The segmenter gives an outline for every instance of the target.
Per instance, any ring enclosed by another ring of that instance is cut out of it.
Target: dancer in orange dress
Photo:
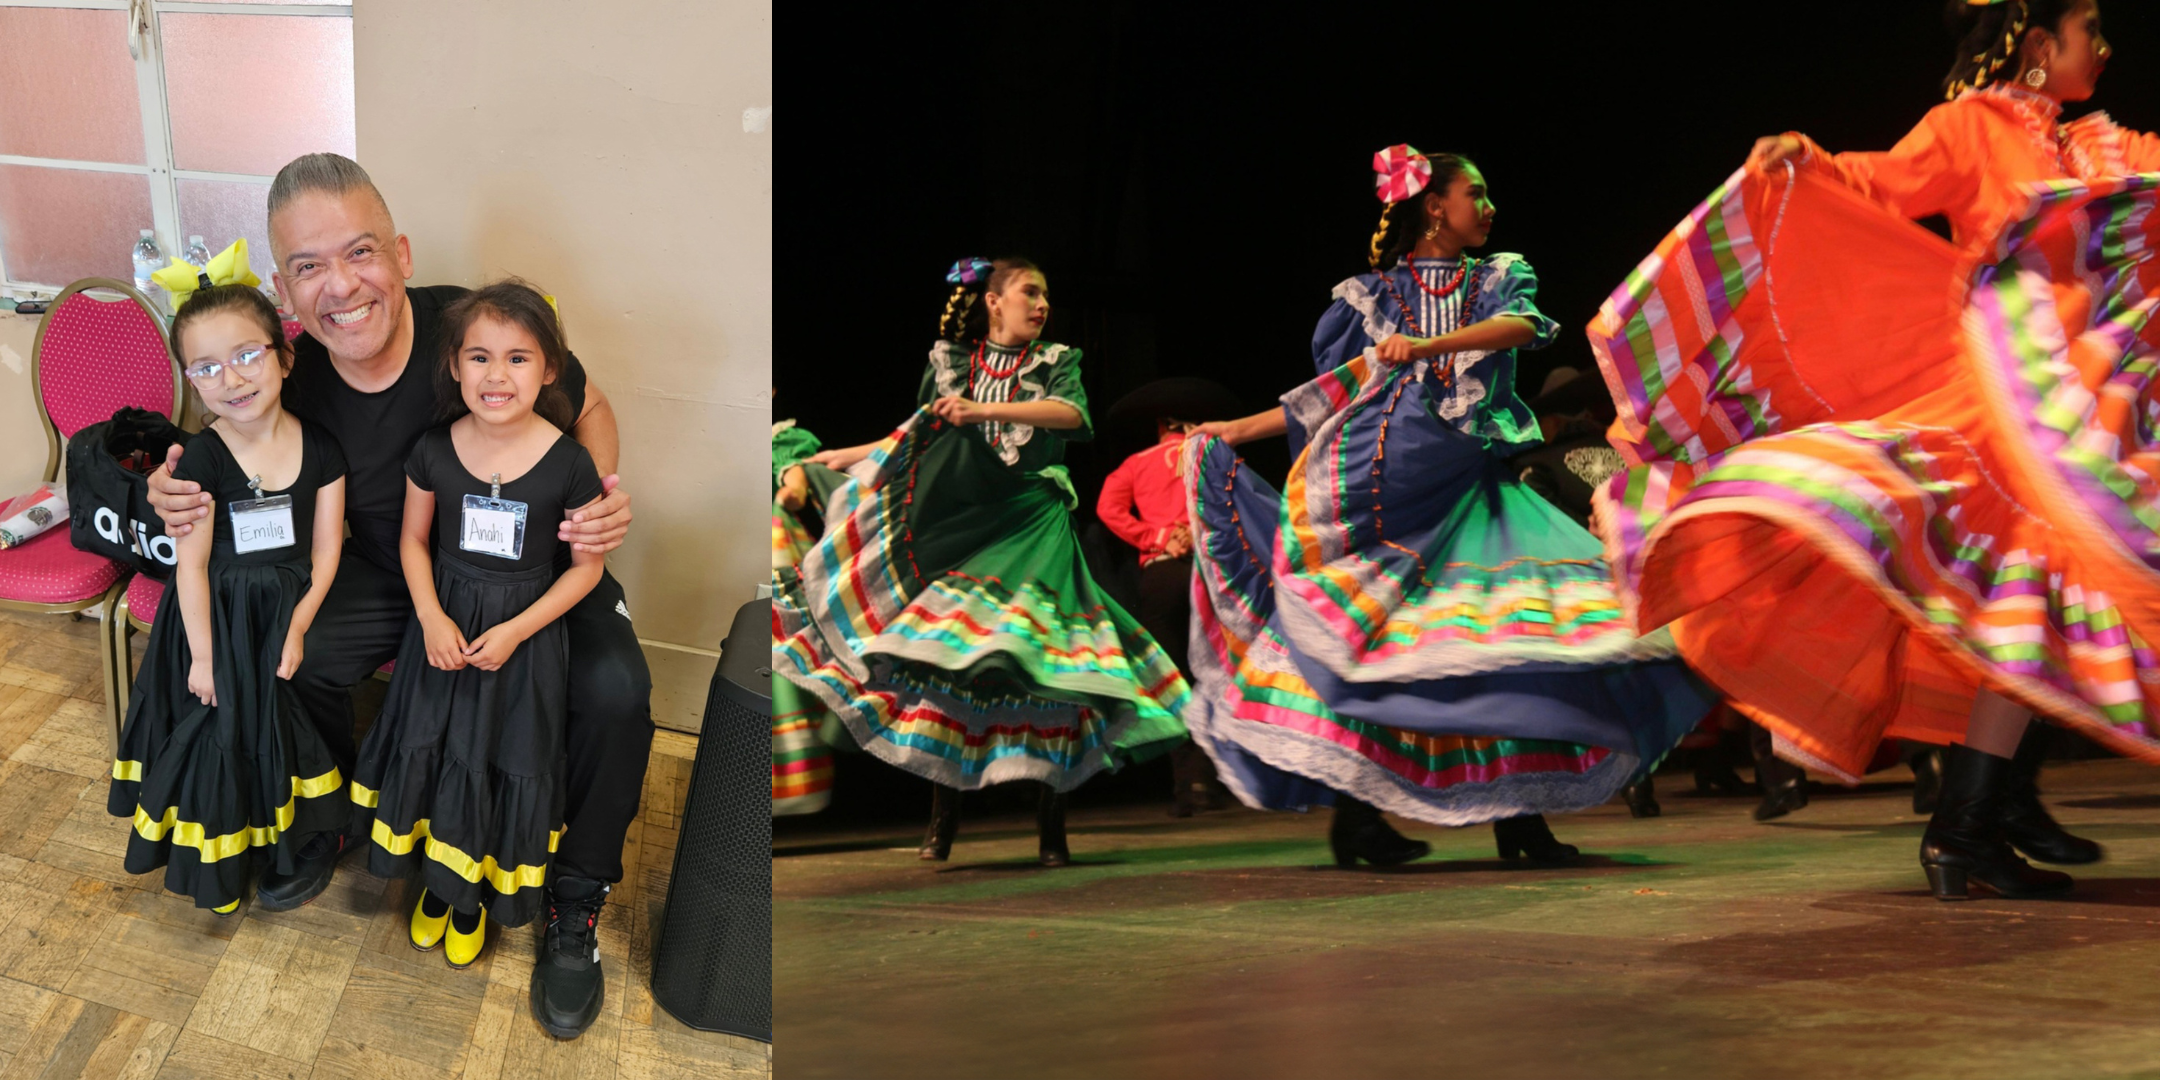
[[[1609,298],[1590,334],[1619,413],[1611,439],[1632,467],[1599,492],[1599,526],[1642,632],[1670,625],[1688,662],[1776,735],[1787,757],[1853,779],[1885,736],[1950,745],[1940,801],[1919,854],[1938,898],[1963,898],[1974,882],[2007,896],[2063,891],[2071,879],[2017,857],[2072,864],[2100,858],[2098,846],[2063,832],[2037,800],[2038,743],[2024,738],[2033,712],[2073,726],[2117,751],[2160,763],[2160,475],[2159,327],[2148,322],[2160,288],[2159,213],[2160,138],[2123,130],[2099,113],[2061,124],[2062,102],[2087,100],[2110,54],[2095,0],[1952,1],[1949,14],[1961,37],[1942,103],[1889,152],[1829,154],[1798,133],[1771,137]],[[1941,214],[1952,226],[1949,244],[1907,220]]]

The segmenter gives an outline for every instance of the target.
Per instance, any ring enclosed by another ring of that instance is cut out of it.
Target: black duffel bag
[[[75,433],[66,443],[66,488],[70,518],[70,540],[77,549],[103,556],[161,581],[168,580],[176,561],[176,547],[147,498],[147,474],[164,464],[169,447],[188,438],[179,427],[158,413],[126,406],[115,413],[110,420],[89,425]]]

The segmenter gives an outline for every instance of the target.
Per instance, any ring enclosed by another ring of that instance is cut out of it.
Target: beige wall
[[[41,431],[31,385],[30,360],[39,317],[17,315],[8,311],[0,311],[0,502],[26,492],[40,480],[48,457],[48,445]]]
[[[354,8],[358,152],[413,244],[417,284],[476,283],[508,272],[526,277],[556,295],[572,346],[618,412],[623,438],[621,473],[635,500],[636,523],[611,561],[655,666],[655,717],[665,726],[694,727],[712,668],[710,657],[667,646],[715,649],[732,613],[767,575],[768,396],[771,335],[771,137],[766,122],[747,122],[744,110],[771,106],[769,0],[520,0],[361,0]]]

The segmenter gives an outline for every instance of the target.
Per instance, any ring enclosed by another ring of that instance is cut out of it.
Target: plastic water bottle
[[[184,261],[199,268],[206,268],[211,256],[207,249],[202,235],[196,234],[188,236],[188,241],[182,257]]]
[[[154,302],[158,301],[161,291],[152,279],[152,274],[163,268],[164,258],[155,238],[153,229],[145,228],[140,230],[140,238],[133,248],[133,276],[136,289]]]

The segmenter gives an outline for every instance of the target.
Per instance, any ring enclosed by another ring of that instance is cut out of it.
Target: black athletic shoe
[[[266,873],[259,881],[256,892],[256,907],[267,912],[281,912],[295,909],[312,901],[326,889],[332,878],[339,859],[354,843],[344,832],[324,832],[312,837],[301,847],[293,874]]]
[[[599,1015],[605,993],[595,924],[611,887],[607,883],[577,878],[564,878],[549,884],[549,911],[543,947],[535,962],[529,996],[534,1017],[551,1036],[565,1040],[580,1037]]]

